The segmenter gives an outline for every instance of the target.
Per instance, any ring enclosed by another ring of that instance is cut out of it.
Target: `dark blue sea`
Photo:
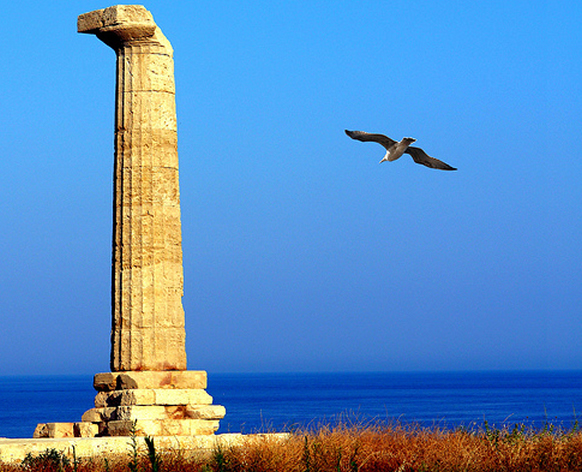
[[[372,421],[393,422],[443,428],[468,427],[482,427],[484,421],[499,427],[522,423],[539,429],[549,424],[571,429],[582,407],[582,371],[541,371],[534,372],[351,373],[222,374],[209,373],[207,391],[214,397],[214,403],[226,406],[227,415],[221,422],[220,432],[288,431],[297,427],[309,427],[341,421],[363,423]],[[92,387],[92,376],[36,376],[32,377],[0,377],[0,437],[19,438],[31,437],[37,423],[80,421],[82,413],[92,407],[95,393]]]

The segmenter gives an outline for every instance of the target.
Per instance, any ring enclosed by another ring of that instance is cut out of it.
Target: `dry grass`
[[[101,457],[60,465],[38,462],[27,466],[5,466],[0,469],[6,472],[27,470],[34,472],[88,472],[155,471],[206,472],[311,472],[436,471],[515,472],[528,471],[561,472],[582,470],[582,433],[574,429],[567,431],[548,428],[538,432],[520,425],[512,429],[450,430],[412,426],[372,424],[363,426],[323,426],[309,430],[293,432],[287,440],[255,440],[244,446],[218,449],[209,454],[186,455],[178,450],[157,456],[161,461],[156,469],[152,455],[141,453],[136,462],[130,450],[126,458],[108,459]]]

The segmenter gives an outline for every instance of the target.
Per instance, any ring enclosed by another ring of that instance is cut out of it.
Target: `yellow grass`
[[[294,432],[286,440],[257,440],[246,445],[215,450],[211,453],[187,455],[180,451],[161,453],[150,448],[149,455],[141,450],[137,462],[131,451],[124,457],[115,459],[100,457],[64,464],[48,463],[48,459],[17,466],[0,466],[2,472],[29,471],[123,472],[132,470],[147,471],[214,472],[278,472],[307,472],[440,471],[513,472],[530,471],[582,471],[582,434],[575,429],[566,431],[547,428],[539,432],[519,425],[512,429],[450,430],[399,425],[371,424],[362,426],[354,425],[326,426]]]

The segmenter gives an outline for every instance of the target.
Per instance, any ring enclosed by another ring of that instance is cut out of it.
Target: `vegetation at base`
[[[30,453],[27,454],[22,462],[21,466],[21,470],[35,472],[35,471],[60,472],[70,470],[70,463],[69,459],[56,449],[48,449],[37,456],[34,456]]]
[[[258,437],[241,446],[221,446],[210,452],[157,451],[153,439],[134,438],[126,455],[121,457],[106,457],[100,456],[70,460],[57,451],[50,449],[35,457],[28,455],[20,465],[0,465],[1,472],[125,472],[129,471],[154,472],[356,472],[394,471],[403,472],[423,471],[510,472],[534,471],[561,472],[582,470],[582,434],[576,424],[568,430],[548,425],[539,431],[521,424],[501,429],[485,424],[483,428],[458,428],[453,430],[442,428],[373,423],[365,425],[320,426],[316,428],[295,431],[286,439],[263,439]]]

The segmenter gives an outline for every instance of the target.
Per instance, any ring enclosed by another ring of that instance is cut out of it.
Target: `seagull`
[[[417,140],[413,138],[404,138],[399,142],[381,134],[374,134],[361,131],[353,131],[345,130],[346,134],[353,139],[365,142],[369,141],[376,142],[382,145],[387,151],[380,163],[387,161],[393,161],[399,158],[405,153],[410,154],[415,162],[426,166],[432,168],[444,170],[458,170],[439,160],[428,155],[425,151],[420,148],[409,146]]]

